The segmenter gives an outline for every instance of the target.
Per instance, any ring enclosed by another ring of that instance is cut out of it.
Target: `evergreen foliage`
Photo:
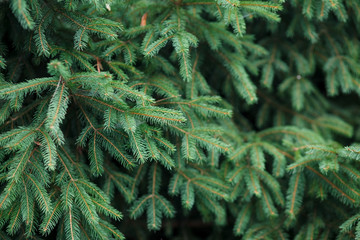
[[[360,239],[360,172],[359,168],[360,146],[358,96],[360,92],[359,34],[360,30],[360,0],[354,0],[117,0],[111,1],[95,0],[0,0],[0,235],[2,239],[229,239]],[[198,228],[207,230],[207,234],[199,234]]]

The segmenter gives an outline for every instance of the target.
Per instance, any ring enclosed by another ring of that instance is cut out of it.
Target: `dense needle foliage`
[[[9,239],[324,239],[360,239],[360,171],[358,161],[360,157],[359,107],[360,81],[359,47],[360,25],[360,0],[68,0],[0,0],[0,239]]]

